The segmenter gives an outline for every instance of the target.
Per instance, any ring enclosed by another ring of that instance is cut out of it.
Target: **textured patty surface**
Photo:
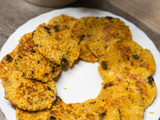
[[[145,49],[144,49],[135,42],[133,41],[120,41],[122,42],[118,42],[111,45],[107,50],[106,56],[99,61],[99,72],[101,76],[104,81],[108,81],[111,77],[113,79],[118,78],[118,80],[122,80],[122,79],[126,78],[130,79],[140,92],[142,96],[144,103],[145,108],[150,105],[153,101],[156,95],[156,86],[153,77],[152,77],[154,73],[155,69],[155,62],[153,57],[149,50]]]
[[[34,112],[25,111],[18,108],[16,108],[16,119],[19,120],[48,120],[49,116],[49,110],[38,111]]]
[[[18,45],[15,50],[16,51],[15,60],[16,65],[17,69],[21,71],[24,75],[26,78],[33,79],[44,82],[51,80],[57,76],[61,70],[61,66],[54,63],[52,63],[40,54],[38,51],[34,50],[34,43],[32,37],[32,33],[27,33],[29,34],[25,34],[20,40]]]
[[[45,23],[38,26],[34,32],[26,34],[22,37],[18,45],[14,51],[4,57],[0,64],[0,76],[2,80],[2,84],[5,89],[5,98],[7,99],[16,106],[16,116],[17,120],[96,120],[142,120],[143,118],[144,111],[153,101],[156,95],[156,87],[153,76],[156,67],[154,59],[150,51],[142,48],[142,47],[132,40],[131,33],[128,26],[126,26],[119,18],[105,17],[83,17],[79,19],[62,14],[62,15],[52,18],[46,25]],[[81,103],[71,103],[67,104],[56,95],[56,90],[55,83],[52,79],[57,76],[61,69],[60,69],[62,65],[67,65],[72,66],[75,60],[79,58],[79,57],[86,61],[93,62],[99,61],[98,69],[103,81],[101,90],[98,96],[94,99],[90,99]]]
[[[81,103],[67,104],[63,102],[63,101],[59,99],[56,103],[52,108],[50,112],[50,118],[55,118],[57,120],[76,120],[74,119],[81,120],[99,120],[103,119],[108,120],[119,120],[119,114],[118,109],[115,108],[117,107],[111,106],[102,106],[98,108],[99,107],[95,105],[97,105],[94,100],[89,100],[85,102]]]
[[[23,77],[22,73],[16,70],[15,69],[9,77],[9,84],[6,88],[5,86],[5,98],[9,100],[11,103],[24,110],[32,111],[41,110],[48,108],[51,108],[53,102],[55,101],[56,97],[56,90],[55,83],[52,79],[52,81],[48,81],[47,83],[43,83],[36,81],[28,79],[27,79],[24,77]]]
[[[112,78],[111,76],[110,80],[108,77],[108,81],[104,81],[102,84],[102,88],[100,93],[97,98],[97,102],[98,101],[101,103],[109,104],[113,104],[113,105],[117,106],[119,113],[120,119],[125,120],[142,120],[143,118],[144,108],[144,104],[143,99],[141,95],[131,80],[127,78],[123,78],[121,81],[119,78]],[[106,106],[105,104],[104,106]]]
[[[78,34],[80,37],[80,43],[81,49],[80,58],[81,58],[87,61],[93,62],[98,61],[98,59],[102,57],[105,53],[104,52],[108,46],[114,42],[124,40],[132,40],[131,31],[130,33],[129,27],[124,24],[121,20],[117,18],[107,17],[98,17],[100,18],[94,17],[83,17],[79,19],[79,21],[76,26],[79,29]]]
[[[102,88],[100,93],[96,99],[91,99],[86,101],[82,103],[73,103],[67,104],[63,102],[63,101],[59,99],[53,106],[50,112],[50,118],[54,118],[60,120],[68,120],[72,119],[72,120],[76,119],[81,120],[93,120],[91,119],[99,120],[103,119],[108,120],[142,120],[143,118],[144,108],[144,104],[141,95],[137,89],[135,89],[135,86],[131,84],[129,80],[126,84],[127,79],[125,82],[117,83],[117,82],[113,80],[112,83],[105,83],[105,81],[102,85]]]
[[[0,73],[1,83],[3,86],[4,87],[8,85],[9,81],[8,79],[10,75],[15,68],[14,60],[15,52],[16,51],[14,51],[10,53],[5,56],[0,63]]]
[[[54,62],[59,65],[59,64],[63,63],[61,64],[72,66],[72,65],[74,62],[79,56],[80,48],[78,44],[79,43],[78,39],[75,34],[74,36],[74,31],[72,27],[76,23],[77,19],[64,15],[60,15],[50,20],[48,24],[42,24],[37,27],[34,33],[33,39],[36,46],[36,49],[48,59],[53,62]]]

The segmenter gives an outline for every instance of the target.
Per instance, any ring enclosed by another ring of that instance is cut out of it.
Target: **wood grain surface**
[[[111,3],[125,12],[126,12],[142,22],[149,27],[155,31],[159,33],[160,33],[160,0],[107,0]]]

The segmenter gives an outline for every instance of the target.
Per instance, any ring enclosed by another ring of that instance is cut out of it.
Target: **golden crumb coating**
[[[76,36],[72,27],[70,26],[74,26],[74,25],[77,20],[77,19],[65,15],[61,15],[54,18],[47,24],[42,24],[37,27],[34,33],[33,39],[37,50],[48,59],[53,62],[54,62],[59,65],[60,64],[62,64],[72,66],[75,60],[78,59],[80,50],[78,38]]]
[[[144,104],[143,99],[141,95],[133,83],[130,79],[124,77],[121,81],[119,78],[112,78],[111,76],[110,80],[108,77],[108,81],[104,81],[102,84],[102,88],[100,93],[96,99],[96,102],[100,103],[99,102],[104,104],[105,107],[107,103],[108,104],[112,104],[116,106],[119,112],[120,120],[134,120],[134,119],[138,120],[142,120],[143,118],[144,108]]]
[[[33,112],[25,111],[18,108],[16,108],[16,119],[19,120],[48,120],[49,112],[50,110],[37,111]]]
[[[132,40],[132,36],[128,26],[125,25],[124,22],[117,18],[108,17],[95,17],[91,16],[78,19],[67,15],[62,14],[62,15],[54,17],[47,23],[44,23],[38,26],[34,32],[26,34],[21,38],[15,50],[4,57],[0,63],[0,77],[5,90],[5,98],[11,102],[12,104],[16,106],[16,119],[19,120],[143,120],[144,111],[154,100],[156,96],[156,86],[153,75],[156,68],[155,60],[152,54],[149,50],[143,48]],[[74,61],[79,58],[89,62],[99,62],[98,70],[103,80],[101,90],[98,96],[94,99],[90,99],[81,103],[65,103],[61,98],[56,95],[56,86],[53,80],[59,73],[63,65],[74,66]]]
[[[98,58],[92,54],[88,48],[88,45],[85,43],[87,42],[81,41],[80,46],[81,50],[80,48],[80,58],[81,58],[86,61],[95,62],[99,61],[98,60]],[[83,57],[82,58],[82,56],[83,56]]]
[[[33,79],[44,82],[46,82],[53,79],[53,78],[57,77],[57,76],[61,70],[61,66],[54,63],[52,63],[41,55],[38,51],[34,50],[34,45],[32,37],[32,33],[27,33],[29,34],[25,34],[20,40],[19,43],[16,48],[15,50],[16,52],[15,58],[15,62],[17,69],[21,71],[24,75],[26,78]]]
[[[14,60],[15,52],[16,51],[14,51],[10,53],[5,56],[4,57],[0,63],[0,73],[1,83],[3,86],[4,88],[7,84],[8,86],[9,80],[8,79],[10,75],[15,68]]]
[[[99,120],[103,119],[108,120],[135,120],[133,119],[142,120],[143,118],[144,108],[144,104],[141,95],[137,89],[136,90],[135,86],[130,83],[129,79],[127,83],[125,82],[117,83],[117,82],[113,80],[112,83],[108,83],[104,82],[102,84],[102,88],[99,95],[98,94],[97,98],[88,100],[82,103],[73,103],[65,104],[63,100],[59,99],[53,106],[50,112],[50,118],[52,118],[60,120],[75,120],[73,119],[82,120],[93,120],[91,119]]]
[[[28,79],[27,79],[24,77],[23,77],[22,73],[16,70],[15,69],[9,77],[9,84],[6,88],[5,86],[5,98],[9,100],[11,103],[24,110],[32,111],[41,110],[48,108],[51,108],[53,102],[55,101],[56,97],[56,90],[55,83],[53,80],[46,82],[48,83],[43,83],[36,81]]]
[[[89,100],[85,102],[81,103],[70,103],[68,104],[64,103],[64,101],[60,99],[58,99],[56,103],[52,108],[49,115],[50,116],[49,119],[64,120],[73,120],[77,119],[78,120],[99,120],[103,119],[108,120],[119,120],[119,112],[117,108],[113,106],[102,106],[98,108],[98,105],[97,107],[95,106],[99,104],[97,103],[96,105],[94,100]]]
[[[145,108],[149,106],[153,101],[156,95],[156,86],[154,80],[154,78],[152,77],[155,71],[155,62],[153,57],[150,51],[146,49],[144,49],[135,42],[133,41],[123,41],[112,44],[107,50],[106,55],[106,56],[102,58],[99,62],[99,72],[101,76],[104,81],[108,81],[109,79],[107,78],[119,78],[119,80],[122,80],[124,78],[129,78],[137,88],[140,92],[142,96],[144,103]]]
[[[61,15],[51,18],[53,19],[48,20],[50,21],[46,24],[51,25],[53,26],[55,31],[58,30],[56,31],[61,30],[59,31],[63,30],[66,30],[73,29],[73,27],[74,27],[76,22],[77,22],[78,19],[64,14],[61,14]],[[58,24],[59,26],[56,28],[56,27]]]
[[[128,26],[125,25],[121,20],[117,18],[107,17],[98,17],[100,18],[94,17],[83,17],[79,19],[79,21],[76,26],[79,30],[77,33],[79,36],[81,42],[80,43],[81,49],[80,58],[81,58],[87,61],[93,62],[93,60],[89,57],[95,57],[99,59],[100,58],[104,55],[104,52],[109,45],[114,42],[122,40],[132,40],[132,36]],[[92,54],[92,56],[86,56],[85,48],[84,50],[83,47],[84,45],[87,46],[88,52],[91,52],[86,54]],[[89,60],[91,59],[92,61]]]

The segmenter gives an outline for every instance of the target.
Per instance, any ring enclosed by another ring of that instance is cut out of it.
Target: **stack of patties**
[[[50,61],[55,63],[59,65],[61,64],[68,65],[71,67],[76,59],[78,59],[80,50],[79,44],[79,40],[77,36],[76,37],[76,32],[74,29],[75,23],[79,21],[75,18],[68,16],[64,15],[60,15],[62,16],[55,17],[48,22],[48,24],[45,24],[45,23],[38,26],[34,32],[33,38],[35,46],[35,49],[38,51],[46,58]]]
[[[12,53],[7,54],[2,60],[0,64],[0,74],[5,91],[5,98],[9,100],[12,104],[16,106],[16,109],[21,111],[31,112],[45,110],[49,110],[54,103],[56,99],[56,88],[54,78],[57,77],[61,70],[62,65],[68,65],[71,67],[73,63],[79,56],[80,47],[78,45],[78,41],[73,39],[73,36],[69,37],[71,34],[71,28],[68,27],[75,22],[77,19],[68,16],[62,15],[56,20],[55,18],[48,23],[47,25],[43,24],[37,27],[37,29],[31,33],[25,34],[19,41],[19,43]],[[47,41],[46,37],[42,37],[44,41],[42,41],[38,45],[39,39],[33,40],[33,36],[34,38],[44,36],[45,33],[48,37],[48,34],[52,36],[54,42],[50,43],[52,41]],[[51,21],[57,21],[55,26]],[[53,27],[51,32],[49,27]],[[44,49],[41,49],[42,45],[44,45]],[[66,24],[60,24],[66,21]],[[46,49],[50,49],[50,51],[45,51]],[[48,55],[52,55],[49,58]],[[73,18],[73,23],[71,22]],[[48,25],[51,23],[53,25]],[[65,36],[68,34],[68,37]],[[48,42],[49,44],[45,44]]]
[[[155,61],[150,51],[142,48],[142,47],[132,40],[132,36],[128,26],[126,26],[119,18],[105,17],[83,17],[79,19],[65,15],[61,15],[51,19],[48,23],[44,23],[40,25],[31,33],[26,34],[20,39],[19,43],[12,53],[9,54],[4,57],[0,64],[0,75],[5,91],[5,98],[7,99],[16,106],[16,114],[17,120],[94,120],[142,120],[143,118],[144,111],[153,101],[156,95],[156,87],[153,76],[155,69]],[[54,78],[58,76],[63,66],[67,66],[72,67],[78,58],[88,62],[99,62],[98,70],[103,80],[102,84],[102,88],[99,95],[94,99],[90,99],[81,103],[73,103],[67,104],[56,95],[56,88]]]
[[[15,50],[10,54],[9,54],[1,61],[1,77],[3,85],[5,89],[5,98],[7,99],[13,104],[19,108],[30,111],[43,110],[41,109],[51,108],[51,106],[55,100],[56,98],[56,90],[55,83],[52,79],[57,76],[61,69],[59,65],[52,63],[46,59],[38,52],[34,50],[34,46],[31,33],[25,35],[21,38],[19,43]],[[5,80],[2,76],[3,76],[5,75]]]

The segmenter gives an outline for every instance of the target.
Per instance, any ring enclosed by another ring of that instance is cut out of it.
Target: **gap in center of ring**
[[[62,68],[62,72],[61,75],[56,79],[57,96],[64,100],[65,103],[81,103],[89,99],[93,99],[97,97],[100,92],[101,88],[102,79],[99,74],[98,69],[98,62],[94,63],[89,62],[85,62],[81,60],[77,60],[73,68],[67,68],[67,70],[63,70]]]

